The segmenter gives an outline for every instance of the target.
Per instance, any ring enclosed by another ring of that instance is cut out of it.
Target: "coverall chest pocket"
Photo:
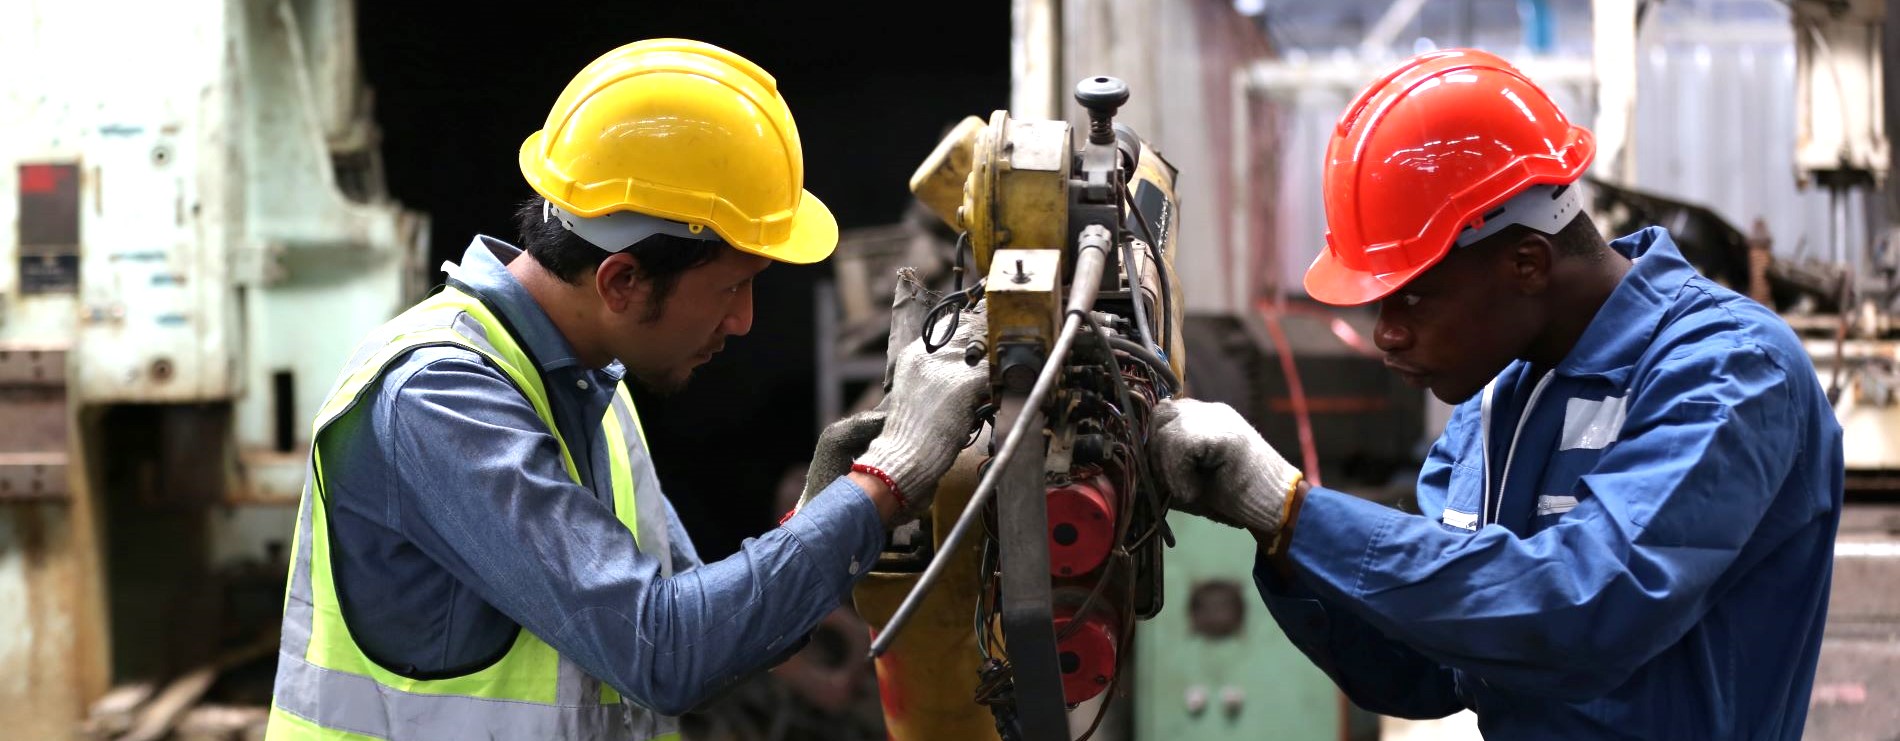
[[[1446,503],[1442,513],[1438,513],[1440,526],[1452,532],[1465,533],[1474,532],[1478,527],[1485,483],[1482,469],[1459,462],[1453,465],[1447,490]]]
[[[1559,451],[1553,454],[1541,480],[1531,514],[1529,531],[1534,533],[1555,525],[1564,516],[1590,497],[1588,493],[1580,484],[1581,477],[1592,470],[1603,453],[1602,449],[1573,449]]]

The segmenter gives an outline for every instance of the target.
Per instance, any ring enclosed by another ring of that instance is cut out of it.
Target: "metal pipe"
[[[1081,325],[1082,313],[1090,309],[1098,292],[1111,238],[1106,229],[1096,225],[1083,230],[1079,241],[1076,268],[1066,318],[1048,358],[998,453],[953,527],[936,550],[940,555],[954,552],[973,529],[1004,471],[1031,429],[1040,430],[1042,420],[1041,405],[1053,387]],[[869,658],[875,660],[886,652],[952,560],[941,556],[933,559],[911,591],[879,632],[869,652]]]

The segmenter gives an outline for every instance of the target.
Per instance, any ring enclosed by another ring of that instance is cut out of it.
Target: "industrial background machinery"
[[[1145,327],[1195,397],[1234,403],[1274,445],[1331,486],[1406,507],[1415,458],[1443,422],[1443,405],[1397,386],[1368,349],[1370,312],[1316,308],[1299,298],[1298,277],[1319,247],[1318,152],[1351,92],[1419,44],[1504,50],[1604,142],[1595,192],[1606,232],[1667,225],[1706,273],[1773,303],[1802,334],[1849,430],[1850,497],[1809,737],[1858,737],[1894,727],[1899,524],[1900,420],[1888,107],[1891,15],[1871,0],[1337,0],[1010,0],[970,3],[905,35],[895,10],[789,3],[748,6],[746,24],[716,4],[615,5],[549,0],[540,14],[575,19],[559,37],[522,30],[518,10],[325,0],[204,0],[166,4],[27,0],[0,7],[0,94],[0,430],[0,736],[134,735],[215,738],[213,718],[256,711],[270,685],[267,629],[281,607],[284,542],[301,473],[306,417],[354,335],[417,296],[430,268],[478,232],[507,235],[518,131],[540,123],[520,99],[546,99],[594,51],[642,34],[699,36],[757,54],[798,104],[813,189],[847,222],[842,246],[827,266],[775,268],[759,289],[761,328],[703,370],[700,387],[668,399],[642,399],[667,488],[705,555],[720,556],[784,511],[765,502],[771,478],[811,450],[797,435],[875,401],[898,264],[943,292],[985,283],[991,302],[1037,306],[1036,347],[1051,351],[1081,249],[1075,212],[1031,243],[994,233],[985,266],[955,217],[967,176],[941,211],[919,190],[896,225],[868,226],[900,211],[901,182],[964,111],[1008,110],[1000,142],[1059,124],[1069,141],[1003,158],[998,181],[1054,179],[1024,166],[1066,152],[1069,180],[1083,179],[1087,115],[1073,88],[1085,74],[1112,73],[1135,93],[1113,116],[1171,164],[1167,225],[1128,187],[1147,220],[1113,217],[1094,314],[1121,340],[1142,345],[1118,239],[1156,247]],[[1196,518],[1174,517],[1172,548],[1145,543],[1088,570],[1104,539],[1049,543],[1047,612],[1006,577],[978,578],[1011,559],[993,506],[956,549],[938,550],[962,508],[948,503],[926,528],[906,534],[856,596],[822,625],[803,654],[688,715],[689,739],[993,738],[998,709],[1064,714],[1074,737],[1105,713],[1093,739],[1245,739],[1367,738],[1420,738],[1423,726],[1363,714],[1281,635],[1252,591],[1249,536]],[[1167,387],[1124,350],[1107,360],[1085,326],[1071,343],[1077,366],[1125,368],[1130,404],[1113,389],[1051,381],[1054,396],[1076,400],[1075,439],[1124,434],[1096,405],[1129,412]],[[1107,457],[1092,476],[1063,472],[1059,502],[1042,486],[1049,542],[1067,513],[1123,507],[1133,540],[1152,505]],[[929,562],[945,573],[872,671],[862,618],[883,627]],[[1098,658],[1113,649],[1112,685],[1072,708],[1062,661],[1064,640]],[[1011,425],[987,429],[945,483],[945,500],[972,495]],[[991,120],[975,120],[953,138],[969,169]],[[1008,249],[1061,253],[1054,291],[1034,256],[998,258]],[[1044,471],[1095,452],[1073,441],[1044,452]],[[1011,667],[977,702],[986,650]],[[700,466],[694,456],[741,449],[744,465]],[[817,342],[815,369],[778,361]],[[958,40],[915,53],[920,32]],[[1140,580],[1138,551],[1163,553]],[[1129,595],[1163,606],[1145,621]]]
[[[0,736],[57,740],[77,734],[87,709],[117,680],[179,680],[170,693],[143,684],[152,713],[115,715],[117,730],[144,734],[177,723],[220,673],[261,663],[266,702],[276,619],[282,604],[282,556],[295,506],[301,490],[310,418],[353,339],[419,294],[429,219],[393,200],[384,187],[379,131],[357,64],[352,2],[200,2],[157,5],[27,0],[0,5],[0,56],[9,72],[0,83],[0,253],[0,543]]]
[[[1148,419],[1157,400],[1180,393],[1185,368],[1178,286],[1168,269],[1177,245],[1173,166],[1113,116],[1131,93],[1120,79],[1093,76],[1077,85],[1076,96],[1090,117],[1078,149],[1065,121],[1018,119],[999,109],[986,123],[973,117],[954,128],[910,181],[920,201],[960,233],[958,259],[974,266],[922,321],[926,346],[953,324],[959,308],[986,303],[993,420],[940,485],[928,535],[895,545],[856,593],[856,603],[879,639],[873,644],[890,734],[897,739],[974,738],[1071,739],[1066,709],[1114,692],[1136,623],[1160,611],[1166,504],[1146,468]],[[1098,702],[1083,734],[1092,733],[1108,706]]]

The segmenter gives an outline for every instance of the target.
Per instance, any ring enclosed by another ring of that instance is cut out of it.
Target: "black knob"
[[[1117,78],[1105,76],[1085,78],[1075,88],[1075,100],[1088,111],[1090,118],[1090,142],[1096,144],[1112,144],[1115,140],[1112,126],[1114,114],[1129,100],[1129,88],[1125,82]]]
[[[1125,82],[1117,78],[1102,76],[1085,78],[1076,85],[1075,96],[1077,102],[1092,113],[1100,110],[1109,118],[1129,99],[1129,88]]]

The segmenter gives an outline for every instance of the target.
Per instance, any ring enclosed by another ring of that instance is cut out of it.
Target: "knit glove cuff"
[[[1155,411],[1155,429],[1150,439],[1151,456],[1164,487],[1174,496],[1174,508],[1255,532],[1273,533],[1281,526],[1288,497],[1302,479],[1302,473],[1264,441],[1249,423],[1228,405],[1183,399],[1163,401]]]

